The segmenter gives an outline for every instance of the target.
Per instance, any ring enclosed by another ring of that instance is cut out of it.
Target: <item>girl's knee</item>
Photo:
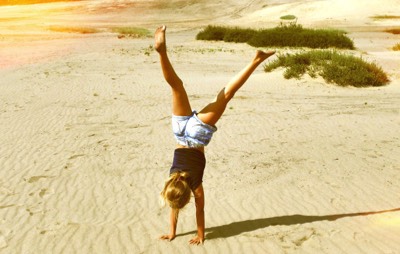
[[[225,93],[224,91],[224,99],[226,104],[234,97],[235,93],[235,92],[230,91],[226,91]]]
[[[220,93],[219,93],[217,97],[217,101],[219,101],[219,103],[222,103],[226,105],[233,97],[234,97],[235,93],[236,92],[228,91],[224,88],[225,89],[222,89]]]

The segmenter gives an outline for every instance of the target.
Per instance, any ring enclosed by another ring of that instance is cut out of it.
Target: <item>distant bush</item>
[[[316,29],[306,29],[299,25],[294,25],[290,26],[283,26],[260,31],[257,35],[252,37],[248,42],[248,44],[256,47],[263,47],[267,46],[274,47],[280,47],[284,46],[293,47],[326,48],[332,47],[339,48],[354,49],[354,45],[351,39],[348,38],[343,31],[336,30]]]
[[[234,27],[208,26],[196,35],[196,39],[201,40],[222,40],[228,42],[247,42],[249,45],[257,47],[298,47],[321,48],[327,48],[332,47],[339,48],[354,49],[354,42],[346,36],[344,31],[337,30],[317,29],[306,29],[299,25],[293,24],[286,26],[281,26],[270,29],[257,30]]]
[[[135,27],[115,27],[111,29],[113,31],[111,32],[117,33],[121,35],[135,37],[146,37],[150,35],[151,34],[149,30],[143,28]]]
[[[285,26],[289,25],[289,26],[298,24],[297,23],[297,17],[294,15],[284,15],[286,16],[282,16],[280,17],[281,23],[280,21],[280,26]]]
[[[395,51],[400,51],[400,43],[397,43],[396,45],[391,48]]]
[[[385,32],[395,34],[400,34],[400,28],[395,28],[391,29],[386,29]]]
[[[236,27],[232,27],[212,26],[210,25],[197,34],[196,39],[199,40],[213,40],[218,41],[235,42],[239,42],[243,43],[249,41],[257,32],[256,30],[250,29],[245,29]]]
[[[245,29],[236,28],[232,29],[227,29],[224,36],[223,40],[226,42],[231,42],[244,43],[249,41],[257,32],[255,30],[249,29]]]
[[[98,33],[101,31],[99,30],[94,28],[86,27],[75,27],[57,26],[53,26],[49,27],[50,32],[51,31],[58,32],[75,33],[88,34]]]
[[[400,16],[390,15],[375,15],[377,16],[373,16],[370,18],[377,19],[400,19]]]
[[[284,75],[285,79],[295,78],[299,78],[307,73],[314,78],[318,75],[324,78],[329,83],[334,83],[341,86],[368,87],[369,86],[382,86],[388,83],[389,79],[382,69],[375,64],[366,62],[363,59],[349,55],[341,54],[334,51],[326,50],[315,50],[291,55],[291,54],[280,55],[277,59],[265,65],[264,70],[268,72],[280,67],[286,68]]]
[[[285,20],[293,20],[297,19],[297,17],[293,15],[284,15],[286,16],[281,16],[280,19]]]

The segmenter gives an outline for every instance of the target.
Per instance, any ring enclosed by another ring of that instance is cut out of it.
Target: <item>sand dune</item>
[[[0,28],[0,176],[0,253],[398,253],[400,246],[399,146],[400,54],[389,49],[399,41],[399,36],[381,32],[387,27],[398,26],[399,19],[376,20],[369,18],[374,15],[400,15],[399,1],[331,1],[175,1],[117,1],[121,8],[112,8],[116,1],[60,3],[35,6],[40,13],[50,13],[45,20],[32,9],[0,7]],[[195,36],[201,27],[211,23],[260,27],[277,25],[280,15],[295,14],[304,25],[320,27],[337,27],[347,30],[358,48],[352,53],[378,63],[390,75],[391,83],[385,87],[360,89],[327,85],[320,79],[284,80],[281,70],[266,74],[260,67],[232,102],[218,125],[218,131],[207,149],[207,165],[203,183],[206,194],[206,243],[200,247],[187,244],[196,229],[193,200],[181,214],[177,238],[171,242],[158,241],[159,236],[168,231],[168,209],[160,207],[158,194],[168,173],[175,145],[170,128],[170,92],[162,77],[156,52],[151,51],[152,38],[118,40],[112,33],[85,35],[55,33],[44,29],[50,25],[80,25],[102,28],[119,25],[142,26],[153,30],[160,22],[169,25],[168,41],[171,58],[177,71],[184,81],[193,107],[199,109],[211,100],[217,92],[253,55],[255,49],[245,44],[195,41]]]

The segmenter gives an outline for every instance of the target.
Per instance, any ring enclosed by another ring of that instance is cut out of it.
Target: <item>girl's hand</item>
[[[204,240],[205,239],[198,236],[195,237],[189,241],[190,244],[195,245],[203,244]]]
[[[177,236],[175,235],[164,235],[160,237],[160,239],[165,240],[171,241]]]

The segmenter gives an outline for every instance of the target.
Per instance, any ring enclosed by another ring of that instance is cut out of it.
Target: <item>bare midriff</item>
[[[198,147],[192,147],[194,148],[185,146],[178,144],[177,143],[177,148],[193,149],[194,149],[198,150],[204,153],[204,146]]]

